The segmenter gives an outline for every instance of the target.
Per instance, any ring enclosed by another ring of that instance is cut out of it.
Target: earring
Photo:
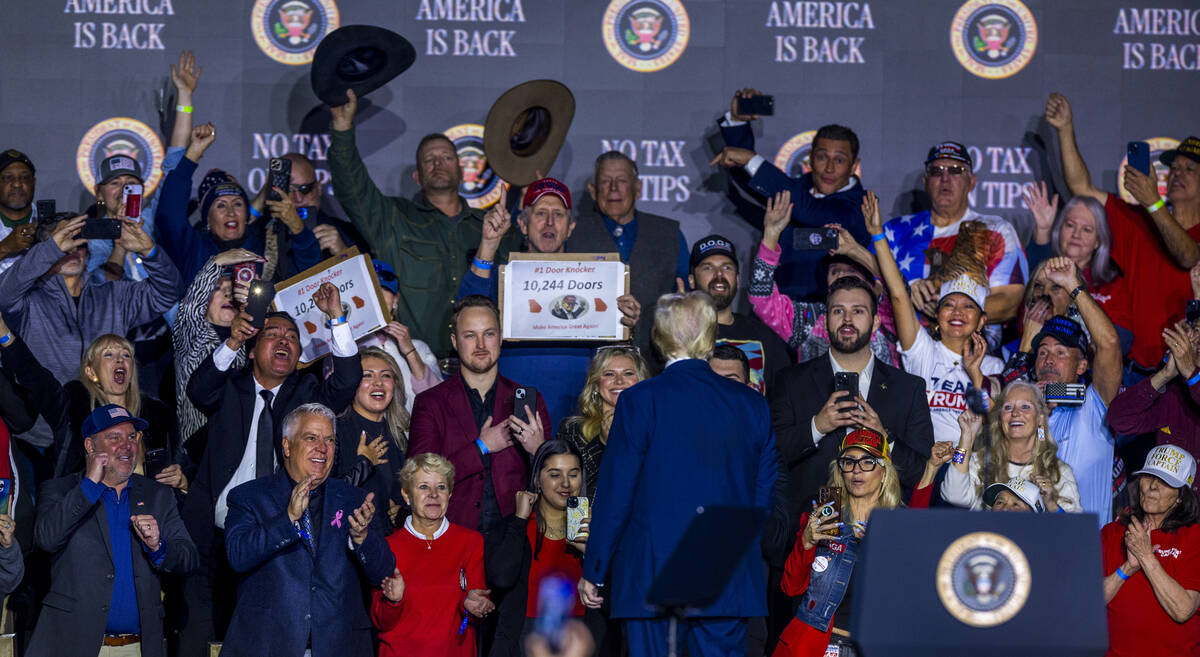
[[[93,374],[93,375],[90,376],[90,380],[94,383],[98,383],[99,380],[97,376]]]
[[[1037,430],[1038,441],[1045,441],[1046,437],[1045,433],[1045,429],[1040,425]]]

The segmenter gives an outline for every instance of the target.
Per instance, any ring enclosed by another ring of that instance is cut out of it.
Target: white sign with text
[[[604,255],[570,254],[577,259],[539,260],[512,259],[502,270],[501,289],[503,335],[506,340],[620,340],[626,337],[616,299],[627,292],[627,267],[615,257],[606,260]]]

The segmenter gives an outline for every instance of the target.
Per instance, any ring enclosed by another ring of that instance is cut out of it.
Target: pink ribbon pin
[[[343,512],[342,510],[338,510],[335,514],[334,518],[331,522],[331,526],[341,528],[342,524]]]

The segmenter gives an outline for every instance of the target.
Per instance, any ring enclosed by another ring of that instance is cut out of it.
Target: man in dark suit
[[[222,650],[224,657],[300,657],[310,650],[311,657],[342,655],[369,657],[372,653],[371,641],[351,641],[355,615],[364,615],[359,573],[370,583],[381,582],[392,574],[396,562],[384,538],[386,527],[376,519],[374,496],[337,479],[329,479],[336,447],[334,412],[317,403],[298,406],[283,419],[282,467],[272,475],[242,484],[229,494],[226,546],[231,566],[242,575],[237,604]]]
[[[871,288],[859,278],[850,276],[834,281],[827,297],[826,326],[832,347],[827,355],[784,369],[771,395],[772,419],[790,481],[789,508],[794,519],[809,509],[818,489],[827,482],[829,464],[837,457],[840,440],[849,427],[864,426],[884,434],[892,445],[892,459],[898,469],[903,488],[910,491],[919,480],[933,445],[933,434],[923,380],[875,359],[870,349],[871,334],[878,329],[877,300]],[[842,391],[835,392],[835,371],[857,374],[858,386],[852,398]]]
[[[102,657],[125,655],[164,656],[160,573],[183,575],[197,567],[197,551],[179,517],[172,488],[132,473],[137,463],[140,432],[149,425],[119,405],[111,404],[94,409],[82,425],[86,455],[86,471],[49,481],[40,488],[34,539],[38,548],[52,555],[51,585],[28,650],[29,657],[98,654]]]
[[[185,582],[185,598],[188,608],[181,638],[183,654],[196,657],[206,654],[206,642],[221,639],[233,608],[235,576],[225,559],[224,538],[228,493],[239,484],[272,474],[280,457],[279,429],[283,417],[303,403],[318,402],[339,410],[349,406],[362,376],[360,357],[341,305],[340,293],[335,285],[324,283],[312,298],[329,319],[334,370],[327,379],[321,379],[319,366],[300,376],[296,370],[301,351],[298,326],[286,313],[268,313],[261,330],[250,325],[253,318],[244,311],[232,321],[230,338],[196,368],[188,385],[188,395],[198,409],[209,417],[207,445],[183,509],[183,518],[205,562],[199,573]],[[246,369],[235,372],[230,368],[238,349],[245,343],[252,344]]]
[[[530,457],[544,441],[550,438],[551,425],[547,409],[539,394],[535,412],[524,421],[514,415],[514,392],[520,384],[499,375],[498,366],[501,344],[499,312],[494,301],[481,295],[469,295],[455,303],[451,340],[461,362],[460,372],[416,397],[412,415],[408,452],[409,456],[429,452],[440,454],[450,460],[455,468],[454,492],[446,516],[451,522],[483,532],[515,511],[515,494],[527,486]]]
[[[594,608],[603,603],[597,587],[612,573],[612,618],[622,618],[632,657],[666,654],[670,622],[646,604],[646,594],[699,507],[718,506],[752,508],[766,514],[771,508],[778,461],[766,400],[751,388],[714,373],[705,359],[712,350],[717,330],[716,311],[707,293],[665,295],[657,300],[653,333],[656,345],[670,359],[663,373],[627,389],[620,395],[601,468],[579,591],[584,604]],[[765,573],[760,550],[748,550],[716,602],[690,613],[681,626],[692,657],[745,655],[747,638],[746,618],[766,615]]]

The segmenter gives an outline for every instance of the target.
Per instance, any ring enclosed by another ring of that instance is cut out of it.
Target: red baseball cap
[[[891,461],[886,437],[872,429],[860,428],[846,434],[842,441],[839,453],[843,453],[850,448],[859,448],[873,455]]]
[[[568,210],[572,209],[570,190],[563,183],[556,179],[550,178],[543,178],[535,181],[526,187],[523,202],[523,207],[529,207],[546,194],[551,194],[560,198]]]

